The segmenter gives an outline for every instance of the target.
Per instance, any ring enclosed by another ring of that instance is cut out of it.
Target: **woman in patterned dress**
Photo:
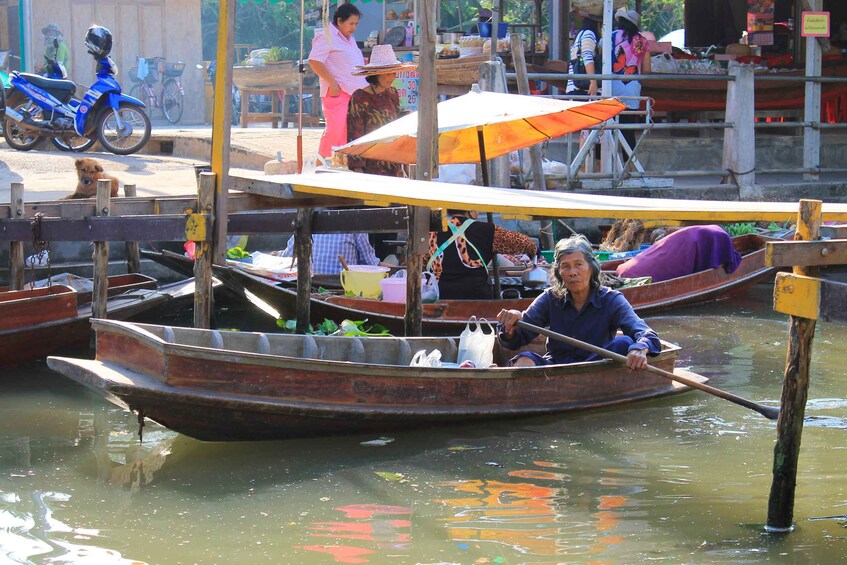
[[[354,74],[363,75],[368,84],[353,93],[348,109],[347,120],[348,143],[400,117],[400,106],[398,92],[392,85],[399,71],[415,68],[415,64],[403,63],[397,59],[391,45],[380,45],[373,48],[368,64],[358,67]],[[348,168],[353,171],[390,176],[402,176],[403,172],[401,164],[363,158],[356,156],[348,156]]]

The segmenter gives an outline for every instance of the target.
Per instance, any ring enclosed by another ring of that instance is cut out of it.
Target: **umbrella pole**
[[[489,187],[488,168],[483,131],[479,126],[477,130],[483,186]],[[493,273],[495,298],[499,298],[501,293],[499,266],[497,258],[497,254],[495,251],[493,258]],[[493,224],[493,214],[490,212],[486,212],[486,216],[487,222]]]

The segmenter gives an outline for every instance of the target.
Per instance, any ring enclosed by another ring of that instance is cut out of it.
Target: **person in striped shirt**
[[[335,146],[347,144],[347,114],[349,101],[353,92],[369,85],[364,77],[352,75],[353,67],[364,65],[364,57],[353,35],[359,23],[360,11],[351,4],[343,4],[337,8],[326,33],[320,29],[316,30],[309,56],[310,67],[319,76],[320,94],[326,127],[319,144],[319,154],[324,157],[330,157]]]
[[[594,74],[597,70],[595,63],[595,56],[598,44],[598,17],[586,13],[580,12],[577,14],[583,16],[583,23],[571,47],[570,56],[571,62],[581,56],[587,74]],[[566,93],[580,95],[596,95],[598,91],[598,80],[590,80],[588,90],[581,90],[576,87],[573,81],[569,79],[566,88]],[[575,70],[570,64],[568,74],[574,74]]]

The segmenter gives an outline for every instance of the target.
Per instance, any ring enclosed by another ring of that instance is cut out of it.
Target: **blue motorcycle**
[[[151,122],[144,110],[145,104],[139,100],[122,94],[121,86],[115,78],[119,70],[109,56],[112,46],[112,36],[108,29],[94,25],[87,32],[85,42],[88,51],[98,62],[95,84],[90,87],[81,100],[75,99],[76,83],[68,80],[47,78],[32,74],[13,72],[10,78],[11,87],[5,93],[5,110],[3,135],[10,147],[24,151],[32,149],[45,138],[50,138],[57,147],[63,150],[84,151],[98,141],[104,149],[119,155],[127,155],[138,151],[150,140]]]

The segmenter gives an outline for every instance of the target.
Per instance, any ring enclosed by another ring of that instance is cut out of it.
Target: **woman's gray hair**
[[[600,279],[601,268],[599,262],[593,253],[593,249],[588,239],[583,234],[576,234],[566,239],[559,240],[555,246],[555,261],[551,264],[548,276],[552,291],[555,296],[562,298],[567,294],[567,289],[565,284],[561,277],[558,266],[559,258],[564,255],[568,255],[576,253],[582,253],[588,264],[591,270],[590,281],[590,286],[592,291],[597,289],[601,286]]]

